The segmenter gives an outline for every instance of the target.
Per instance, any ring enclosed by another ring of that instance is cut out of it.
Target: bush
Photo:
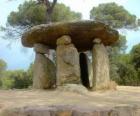
[[[31,72],[31,70],[29,74],[29,71],[20,70],[16,70],[14,71],[6,71],[3,78],[1,78],[1,80],[2,88],[7,89],[14,89],[12,88],[20,89],[27,88],[32,85],[32,81]]]
[[[9,77],[3,77],[5,78],[1,78],[1,82],[2,86],[0,86],[4,89],[12,89],[14,86],[14,79],[13,79]]]

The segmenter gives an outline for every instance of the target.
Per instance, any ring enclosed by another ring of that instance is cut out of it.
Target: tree
[[[0,79],[2,77],[5,70],[6,70],[7,66],[6,62],[4,60],[0,59]]]
[[[1,78],[1,84],[2,82],[1,88],[6,89],[12,89],[14,86],[14,79],[10,77],[3,77],[5,78]]]
[[[11,38],[9,37],[13,37],[10,39],[16,38],[20,38],[20,37],[24,31],[25,31],[29,28],[35,25],[41,24],[45,24],[46,22],[46,5],[45,7],[44,3],[39,4],[38,5],[36,1],[29,0],[31,1],[26,1],[18,7],[18,11],[14,11],[10,13],[7,19],[7,26],[6,28],[2,28],[2,30],[6,32],[6,37]],[[81,14],[76,12],[71,11],[69,7],[68,7],[63,4],[56,4],[54,8],[53,6],[53,11],[51,15],[51,21],[54,22],[66,21],[75,20],[80,20],[81,18]]]
[[[130,55],[131,53],[131,61],[134,65],[136,70],[140,70],[140,43],[136,45],[132,48]]]
[[[121,35],[120,36],[119,40],[115,44],[108,48],[109,53],[110,65],[111,66],[110,71],[111,78],[117,82],[118,84],[127,85],[140,85],[137,71],[135,70],[134,63],[131,62],[131,55],[129,54],[125,54],[125,51],[127,47],[126,44],[126,37]],[[119,28],[124,28],[128,29],[129,28],[133,29],[137,27],[138,25],[138,21],[140,20],[137,20],[135,15],[131,14],[121,6],[120,6],[115,3],[108,3],[104,4],[100,4],[98,7],[93,7],[91,11],[90,12],[90,18],[96,21],[100,21],[114,28],[121,29]],[[140,58],[135,57],[132,58],[137,60],[134,60],[138,62],[138,60]],[[138,55],[134,55],[132,56],[136,56]]]
[[[98,7],[93,7],[91,11],[90,12],[90,17],[91,19],[103,22],[115,28],[135,28],[136,26],[136,16],[132,14],[130,14],[126,9],[125,10],[123,6],[120,6],[113,2],[114,3],[107,3],[103,4],[105,3],[99,5]]]
[[[126,42],[126,37],[122,35],[120,35],[119,40],[113,45],[109,47],[108,48],[109,57],[110,63],[110,68],[111,66],[110,71],[110,73],[111,79],[117,82],[120,80],[120,76],[118,72],[118,71],[120,67],[121,66],[117,64],[123,63],[120,61],[124,55],[122,54],[124,54],[127,47],[126,44],[127,40]]]
[[[5,71],[3,78],[1,78],[1,84],[2,88],[7,89],[14,89],[12,88],[20,89],[27,88],[32,85],[32,73],[30,72],[30,68],[28,71],[21,70]]]
[[[3,76],[4,77],[0,78],[0,87],[4,89],[14,89],[12,88],[20,89],[27,88],[31,86],[32,86],[33,72],[33,64],[31,64],[28,69],[27,71],[21,70],[12,70],[14,71],[8,70],[3,72]]]
[[[52,4],[49,0],[36,0],[40,3],[41,3],[45,4],[46,8],[46,13],[45,11],[46,17],[46,23],[50,23],[52,20],[52,14],[55,6],[57,2],[57,0],[53,0]]]
[[[120,65],[119,68],[118,73],[120,77],[119,81],[117,82],[122,85],[136,86],[140,85],[140,79],[138,78],[138,74],[133,65],[131,64],[126,64],[122,62],[122,63],[117,64]]]
[[[34,1],[27,1],[25,2],[21,5],[19,7],[17,12],[11,12],[9,16],[8,15],[8,20],[7,20],[9,25],[14,26],[26,26],[30,25],[31,26],[40,24],[45,23],[46,23],[46,16],[45,14],[46,10],[44,4],[36,4],[36,2]],[[82,14],[71,11],[69,7],[67,7],[63,4],[56,4],[56,8],[55,6],[54,11],[51,15],[53,16],[51,16],[52,18],[52,22],[65,21],[73,20],[73,19],[77,20],[81,19],[81,15]]]
[[[14,11],[10,13],[7,19],[7,23],[11,26],[26,26],[30,25],[31,26],[36,25],[41,23],[45,23],[46,22],[45,11],[45,6],[43,4],[39,5],[37,5],[35,1],[25,1],[23,4],[19,5],[18,10],[17,12]]]
[[[138,19],[138,26],[140,26],[140,19]]]

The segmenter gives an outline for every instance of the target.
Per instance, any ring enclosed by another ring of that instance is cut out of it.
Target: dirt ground
[[[27,106],[46,105],[77,105],[88,106],[92,106],[103,107],[101,106],[108,107],[113,107],[123,105],[133,105],[140,106],[140,87],[118,86],[117,89],[117,91],[107,91],[89,92],[85,94],[75,93],[76,92],[62,91],[48,91],[30,90],[0,90],[0,111],[2,111],[2,109],[9,107],[18,107]]]

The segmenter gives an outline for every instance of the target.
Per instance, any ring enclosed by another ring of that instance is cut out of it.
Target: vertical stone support
[[[35,59],[33,73],[33,88],[38,89],[48,89],[53,88],[56,84],[56,68],[53,62],[47,57],[46,57],[45,53],[46,55],[48,52],[48,47],[44,45],[40,44],[35,44],[34,46],[34,50],[36,54]]]
[[[77,84],[81,82],[80,79],[80,73],[79,58],[79,54],[77,50],[73,44],[71,42],[71,38],[68,36],[65,35],[57,39],[57,43],[56,56],[57,74],[57,85],[62,85],[68,83],[75,83]]]
[[[87,56],[88,64],[88,69],[89,79],[89,83],[91,89],[93,85],[93,71],[92,64],[89,58]]]
[[[94,39],[93,42],[92,54],[93,62],[93,90],[108,89],[109,89],[110,83],[109,67],[109,61],[108,54],[104,45],[102,44],[100,39]]]

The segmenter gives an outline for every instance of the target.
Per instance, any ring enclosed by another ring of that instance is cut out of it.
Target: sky
[[[0,33],[0,59],[2,59],[6,61],[8,65],[8,69],[12,70],[17,69],[27,69],[27,68],[30,64],[30,63],[34,61],[34,54],[33,49],[25,48],[21,45],[20,39],[15,41],[9,46],[9,41],[5,40],[3,40],[1,36],[4,34],[1,31]],[[58,0],[58,2],[63,3],[71,8],[71,10],[76,11],[82,13],[83,19],[89,19],[89,13],[93,6],[97,6],[101,3],[115,2],[120,5],[123,5],[125,9],[127,9],[131,14],[135,14],[138,18],[140,18],[140,14],[139,10],[140,0]],[[0,16],[0,25],[5,26],[7,19],[7,17],[11,11],[16,11],[19,5],[20,4],[24,2],[24,0],[15,0],[11,1],[5,0],[0,0],[1,7],[0,8],[1,13]],[[126,35],[127,39],[127,44],[128,48],[127,51],[128,53],[131,49],[133,45],[140,43],[140,31],[128,30],[130,31],[123,30],[122,34]]]

